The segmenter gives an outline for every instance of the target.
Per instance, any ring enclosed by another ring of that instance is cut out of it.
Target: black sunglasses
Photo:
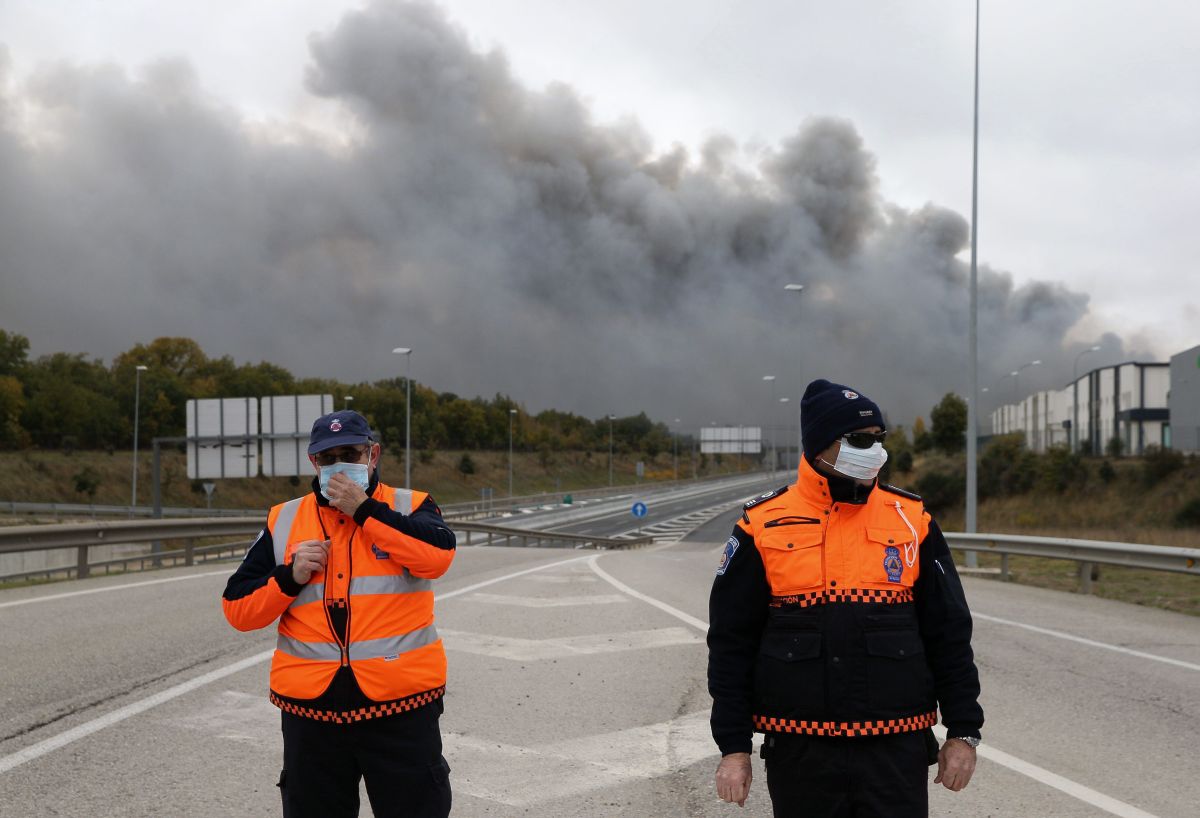
[[[317,453],[313,456],[319,466],[330,466],[338,462],[347,463],[360,463],[365,455],[369,454],[370,446],[364,449],[354,448],[345,448],[329,450]]]
[[[860,449],[867,449],[872,447],[876,443],[882,444],[886,438],[887,432],[884,431],[880,432],[851,432],[844,435],[843,440],[853,447]]]

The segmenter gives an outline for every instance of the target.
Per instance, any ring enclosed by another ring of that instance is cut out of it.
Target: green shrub
[[[75,491],[82,494],[86,494],[93,499],[100,484],[100,476],[98,472],[90,466],[85,466],[82,470],[76,473],[73,477]]]
[[[1176,514],[1174,518],[1174,524],[1179,527],[1200,527],[1200,496],[1186,503]]]
[[[1176,450],[1162,448],[1156,445],[1152,445],[1146,448],[1142,461],[1141,471],[1143,483],[1147,486],[1154,486],[1184,466],[1185,458],[1183,454]]]
[[[1085,484],[1087,477],[1087,470],[1080,456],[1071,452],[1067,445],[1052,446],[1040,459],[1037,480],[1040,487],[1044,490],[1059,494],[1065,492],[1068,488]]]
[[[464,477],[464,478],[475,473],[476,469],[472,459],[469,454],[464,452],[457,465],[457,469]]]
[[[1105,459],[1101,463],[1098,469],[1098,477],[1106,484],[1110,484],[1116,476],[1116,472],[1109,460]]]
[[[911,450],[905,449],[898,454],[895,461],[895,467],[896,471],[902,474],[907,474],[911,472],[913,468],[913,456]]]
[[[959,472],[951,473],[931,471],[923,475],[917,483],[917,491],[922,497],[926,506],[931,513],[937,514],[960,507],[964,501],[965,491],[965,476]]]
[[[995,437],[986,447],[980,457],[978,471],[978,491],[981,498],[1016,495],[1028,492],[1034,485],[1037,478],[1037,458],[1025,448],[1024,435],[1018,433]]]

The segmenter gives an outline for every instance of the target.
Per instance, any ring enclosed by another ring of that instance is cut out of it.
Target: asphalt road
[[[438,583],[438,625],[449,651],[450,681],[443,724],[458,816],[625,816],[629,817],[770,816],[761,764],[745,810],[717,802],[710,781],[718,757],[707,730],[704,631],[711,574],[736,513],[736,498],[717,494],[652,504],[644,525],[672,531],[672,520],[688,516],[691,528],[726,501],[729,509],[678,543],[626,552],[474,547],[461,549],[448,576]],[[272,631],[240,635],[225,624],[217,599],[232,566],[210,566],[0,591],[0,816],[253,816],[278,814],[279,716],[264,696]],[[1200,794],[1200,624],[1193,618],[1091,598],[968,578],[988,723],[976,778],[962,794],[932,788],[932,814],[973,816],[1196,816]],[[578,523],[618,534],[636,526],[626,509],[611,517]]]

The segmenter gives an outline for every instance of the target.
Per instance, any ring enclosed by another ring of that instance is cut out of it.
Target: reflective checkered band
[[[347,711],[328,711],[302,706],[286,700],[271,692],[269,697],[272,704],[291,714],[321,721],[342,724],[358,722],[412,710],[430,703],[442,697],[446,691],[443,686],[413,696]]]
[[[937,711],[907,718],[878,721],[848,722],[816,721],[800,721],[755,715],[753,719],[755,730],[763,732],[790,733],[824,736],[839,736],[852,737],[882,735],[915,731],[935,726],[937,719]]]
[[[787,605],[793,605],[802,608],[834,602],[898,604],[914,601],[911,588],[894,589],[830,589],[804,594],[781,596],[773,596],[769,604],[772,607],[781,607]]]

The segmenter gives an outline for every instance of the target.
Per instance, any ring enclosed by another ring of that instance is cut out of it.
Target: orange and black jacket
[[[802,457],[797,483],[748,502],[721,556],[710,599],[708,684],[714,701],[711,720],[712,733],[723,754],[751,751],[752,732],[846,736],[877,735],[923,729],[935,724],[939,707],[949,736],[978,736],[984,717],[978,702],[979,684],[971,646],[972,619],[945,539],[917,496],[882,484],[867,487],[819,473]]]
[[[430,581],[445,574],[455,555],[455,540],[433,499],[423,492],[397,489],[372,480],[366,499],[351,518],[321,496],[316,479],[311,493],[271,508],[267,524],[227,584],[223,597],[224,615],[235,628],[246,631],[265,627],[278,620],[278,634],[270,672],[271,701],[288,713],[338,723],[386,716],[441,702],[446,682],[446,656],[434,624],[434,597]],[[294,581],[290,567],[297,544],[307,540],[330,540],[328,563],[303,586]]]

